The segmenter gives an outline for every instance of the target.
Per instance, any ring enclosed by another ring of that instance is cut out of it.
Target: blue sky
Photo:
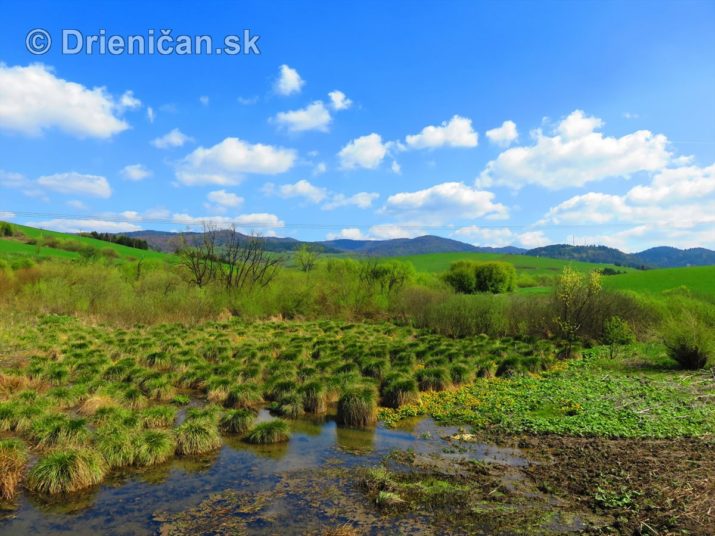
[[[434,233],[480,245],[532,247],[548,243],[602,243],[633,251],[656,245],[715,247],[715,2],[357,2],[205,2],[199,7],[186,2],[73,2],[4,2],[0,36],[0,212],[7,219],[65,231],[157,229],[181,230],[207,219],[223,224],[236,222],[243,230],[313,240],[329,238],[388,238]],[[215,45],[231,34],[258,34],[259,55],[61,55],[61,30],[124,36],[171,29],[173,35],[212,35]],[[25,48],[26,35],[35,27],[49,31],[54,45],[46,55],[31,55]]]

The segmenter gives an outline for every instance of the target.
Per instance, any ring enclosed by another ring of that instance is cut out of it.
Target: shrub
[[[711,328],[693,315],[685,314],[676,320],[672,320],[666,324],[663,340],[669,354],[682,368],[692,370],[704,368],[715,355],[715,337]]]
[[[477,264],[475,268],[475,290],[478,292],[487,292],[495,294],[508,292],[512,292],[515,288],[516,272],[515,268],[511,263],[498,262],[489,262]]]
[[[376,419],[377,409],[376,398],[374,390],[370,388],[353,388],[346,391],[340,398],[338,402],[337,415],[338,422],[347,426],[356,427],[366,427],[375,423]]]
[[[12,500],[15,496],[17,488],[22,478],[23,473],[28,460],[27,451],[23,442],[16,439],[0,440],[0,500]]]
[[[67,493],[76,491],[99,484],[102,480],[107,470],[106,464],[101,454],[93,450],[76,448],[78,449],[57,450],[39,460],[29,473],[27,485],[31,491],[48,494]]]
[[[192,455],[205,453],[220,448],[222,442],[216,426],[213,421],[206,419],[192,419],[186,421],[176,429],[176,453],[180,455]]]
[[[603,342],[609,346],[610,350],[610,357],[613,358],[616,354],[618,347],[633,344],[636,340],[635,334],[628,323],[618,316],[613,316],[604,322]]]
[[[290,437],[289,427],[287,423],[279,418],[273,420],[257,424],[249,433],[245,439],[247,442],[255,444],[269,444],[280,443],[289,441]]]

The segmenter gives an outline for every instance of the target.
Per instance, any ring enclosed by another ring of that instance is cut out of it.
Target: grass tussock
[[[99,484],[105,476],[107,469],[106,462],[99,452],[86,448],[72,448],[53,451],[41,458],[31,470],[28,476],[27,485],[31,491],[44,494],[54,494],[75,492]]]
[[[338,401],[337,416],[339,422],[344,425],[352,427],[367,427],[376,423],[377,417],[377,407],[375,391],[371,388],[352,388],[343,394]]]
[[[206,453],[220,448],[222,442],[221,437],[214,421],[207,419],[189,419],[177,428],[175,432],[176,442],[176,453],[179,455],[194,455]]]
[[[0,440],[0,500],[4,500],[8,501],[14,499],[28,460],[28,456],[26,448],[23,442],[17,439]]]
[[[290,432],[288,423],[280,419],[273,420],[257,424],[248,434],[245,439],[248,442],[254,444],[268,444],[283,443],[289,441],[290,437]]]

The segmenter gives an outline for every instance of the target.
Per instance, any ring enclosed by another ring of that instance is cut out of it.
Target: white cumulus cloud
[[[299,132],[313,130],[325,132],[327,131],[332,119],[330,113],[322,101],[315,101],[304,108],[285,112],[279,112],[274,119],[277,124],[292,132]]]
[[[359,137],[351,141],[341,149],[338,155],[343,169],[349,169],[360,168],[373,169],[377,168],[385,157],[388,151],[388,145],[383,142],[381,136],[375,132],[371,134]]]
[[[143,165],[141,164],[132,164],[124,167],[120,172],[123,177],[128,180],[135,181],[139,181],[149,177],[152,175],[152,172]]]
[[[305,83],[296,69],[292,68],[284,63],[279,69],[280,71],[279,76],[275,83],[274,89],[278,94],[286,96],[295,93],[299,93]]]
[[[53,219],[44,221],[28,222],[27,225],[38,228],[68,233],[92,232],[90,231],[115,233],[137,231],[141,230],[141,226],[127,222],[120,222],[97,219]]]
[[[243,203],[244,199],[236,194],[227,191],[223,189],[220,190],[212,191],[207,194],[207,199],[213,203],[222,207],[228,207],[233,208],[237,207]]]
[[[117,115],[122,109],[122,101],[131,104],[137,101],[129,91],[124,96],[118,103],[103,87],[88,88],[80,84],[57,77],[50,67],[40,64],[32,64],[25,67],[19,66],[10,67],[0,62],[0,128],[29,135],[38,135],[48,129],[56,128],[79,137],[108,138],[129,128],[129,124]]]
[[[282,173],[292,168],[296,159],[295,150],[263,144],[253,144],[234,137],[230,137],[209,148],[199,147],[183,159],[179,164],[176,171],[177,179],[185,185],[215,184],[222,185],[234,185],[239,183],[245,174],[265,174],[270,175]]]
[[[322,209],[327,210],[333,210],[340,207],[353,206],[362,209],[370,208],[375,200],[379,198],[379,194],[374,192],[360,192],[349,196],[339,193],[332,195],[329,201],[322,206]]]
[[[194,140],[182,132],[177,128],[173,128],[170,132],[151,141],[151,144],[155,147],[161,149],[165,149],[184,146],[183,145]]]
[[[551,189],[581,186],[589,182],[601,180],[610,177],[627,177],[642,171],[656,171],[666,166],[672,156],[667,147],[667,138],[663,135],[656,135],[644,129],[618,138],[605,136],[596,130],[603,126],[602,119],[586,116],[581,110],[576,110],[559,123],[551,137],[538,130],[534,132],[535,142],[532,146],[513,147],[502,152],[496,159],[489,162],[477,181],[480,186],[488,186],[494,184],[520,188],[528,184],[535,184]]]
[[[96,175],[85,174],[74,172],[66,172],[43,176],[39,177],[36,182],[41,187],[57,192],[65,194],[79,194],[102,198],[109,198],[112,193],[109,183],[105,177]]]
[[[439,126],[425,126],[419,134],[412,135],[408,135],[405,140],[408,147],[415,149],[428,149],[442,147],[476,147],[478,144],[478,134],[472,129],[472,120],[458,115],[454,115],[449,121],[445,121]]]
[[[331,103],[332,108],[337,111],[349,109],[352,105],[352,100],[347,97],[343,91],[335,90],[328,93]]]
[[[518,131],[515,122],[506,119],[500,127],[494,128],[487,131],[486,134],[487,138],[493,143],[502,147],[506,147],[518,139]]]
[[[447,221],[451,221],[457,218],[478,218],[501,219],[508,216],[508,208],[502,204],[494,201],[494,193],[470,187],[461,182],[445,182],[419,191],[398,193],[388,197],[384,210],[385,212],[399,214],[425,222],[437,223]]]

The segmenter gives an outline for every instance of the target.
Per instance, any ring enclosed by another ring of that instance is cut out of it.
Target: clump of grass
[[[39,460],[29,473],[27,484],[31,491],[47,494],[69,493],[99,484],[106,473],[107,467],[104,459],[99,452],[84,448],[71,448],[52,452]]]
[[[140,412],[140,419],[144,427],[149,428],[162,428],[171,426],[174,422],[176,414],[176,408],[169,406],[154,406],[145,409]]]
[[[294,392],[287,392],[289,393],[284,393],[278,401],[277,410],[279,414],[289,418],[296,418],[304,414],[303,399],[302,393]]]
[[[449,386],[450,378],[448,370],[442,367],[431,367],[420,370],[417,374],[419,385],[419,389],[422,391],[443,391]]]
[[[370,388],[360,387],[362,388],[352,388],[346,391],[340,398],[338,402],[337,417],[339,422],[347,426],[356,427],[360,428],[370,426],[376,422],[377,414],[377,408],[375,391]]]
[[[126,427],[118,426],[108,426],[98,431],[96,443],[98,451],[101,453],[109,468],[114,468],[128,466],[133,464],[135,459],[136,445],[136,433]]]
[[[326,387],[322,382],[316,380],[305,383],[302,387],[301,391],[303,395],[303,407],[306,412],[316,414],[324,413],[327,411],[328,399],[328,395]]]
[[[117,406],[117,402],[112,397],[105,395],[92,395],[84,401],[79,409],[79,413],[86,416],[92,416],[100,409]]]
[[[250,428],[256,418],[256,414],[252,410],[246,409],[230,409],[224,413],[220,420],[219,427],[224,433],[237,434],[245,434]]]
[[[17,439],[8,439],[0,441],[0,500],[11,500],[15,497],[18,486],[22,478],[23,473],[28,460],[28,456],[26,448],[23,442]]]
[[[163,430],[146,430],[140,434],[136,445],[134,463],[139,466],[146,466],[155,465],[167,461],[174,453],[176,449],[176,442],[175,438],[169,431]]]
[[[255,444],[271,444],[287,442],[290,438],[290,433],[288,423],[280,419],[273,420],[257,424],[249,433],[245,439],[247,442]]]
[[[228,394],[224,402],[224,406],[228,408],[254,408],[263,403],[263,398],[258,387],[253,384],[241,384],[229,390]]]
[[[192,455],[205,453],[219,448],[222,442],[214,420],[205,419],[189,419],[177,428],[175,432],[176,436],[176,453],[180,455]]]
[[[382,400],[385,407],[398,408],[404,405],[411,404],[419,402],[419,392],[417,383],[415,379],[410,377],[397,377],[384,386]]]
[[[86,421],[82,418],[72,418],[62,414],[52,414],[44,417],[33,423],[30,432],[31,437],[37,442],[38,446],[43,448],[63,444],[73,444],[78,445],[88,440],[89,436],[89,432],[86,427]]]

